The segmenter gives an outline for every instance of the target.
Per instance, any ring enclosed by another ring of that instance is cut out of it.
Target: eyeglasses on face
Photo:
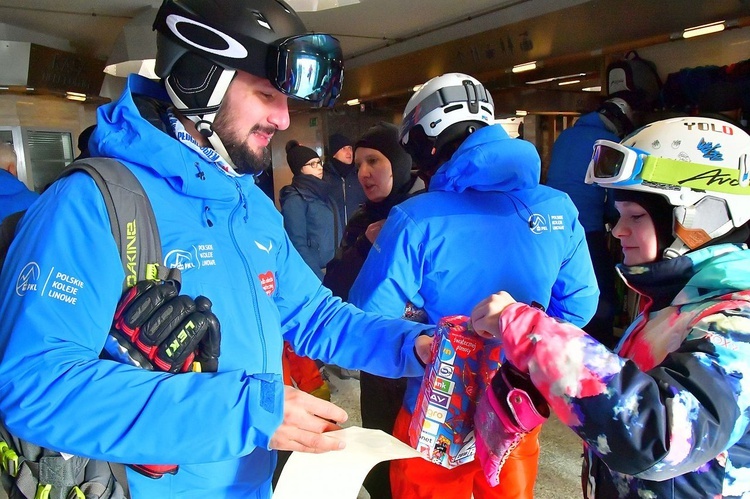
[[[308,166],[306,167],[315,168],[322,168],[322,161],[319,159],[314,159],[304,164],[303,167]]]

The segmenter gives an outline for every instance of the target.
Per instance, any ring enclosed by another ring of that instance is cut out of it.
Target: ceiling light
[[[360,3],[359,0],[291,0],[287,2],[296,12],[313,12]]]
[[[346,101],[346,104],[350,106],[356,106],[360,104],[360,100],[358,99],[353,99]]]
[[[569,85],[573,84],[580,83],[581,80],[575,79],[577,80],[573,80],[563,81],[558,83],[559,86]]]
[[[527,116],[528,114],[528,112],[524,110],[516,110],[516,116]]]
[[[587,75],[589,73],[576,73],[578,74],[573,74],[554,77],[538,80],[528,81],[525,83],[530,85],[546,83],[571,78],[582,77]]]
[[[721,21],[685,29],[682,33],[682,38],[690,38],[722,31],[725,29],[725,21]]]
[[[518,73],[533,70],[537,68],[537,61],[533,61],[521,64],[520,64],[513,66],[513,67],[511,71],[514,73]]]
[[[594,86],[590,87],[586,87],[582,89],[582,91],[589,92],[601,92],[602,88],[601,86]]]
[[[423,84],[418,84],[420,85],[415,85],[412,89],[413,92],[417,92],[425,85]]]
[[[80,102],[86,101],[87,97],[86,94],[74,92],[66,92],[66,98],[70,100],[77,101],[82,101]]]

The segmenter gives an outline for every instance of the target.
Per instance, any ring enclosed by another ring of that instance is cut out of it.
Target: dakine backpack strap
[[[90,175],[100,189],[108,212],[113,236],[118,245],[125,274],[123,289],[131,288],[138,280],[167,278],[167,270],[161,265],[162,256],[159,232],[151,204],[140,182],[127,167],[118,161],[108,158],[91,157],[71,163],[63,172],[62,177],[78,171],[84,171]]]

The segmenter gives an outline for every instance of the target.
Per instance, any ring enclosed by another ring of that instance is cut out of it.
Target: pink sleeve
[[[507,360],[523,371],[529,372],[533,383],[542,393],[564,423],[575,424],[577,418],[569,406],[570,398],[583,398],[605,393],[607,380],[620,371],[625,361],[577,327],[550,317],[542,311],[522,303],[515,303],[504,310],[500,317],[499,326]]]

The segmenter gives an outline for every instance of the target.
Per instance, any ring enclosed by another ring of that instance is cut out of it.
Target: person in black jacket
[[[329,194],[338,208],[338,213],[342,226],[346,225],[358,208],[366,199],[361,185],[358,180],[357,171],[353,162],[353,153],[352,142],[345,136],[339,133],[335,133],[329,137],[328,150],[329,159],[325,162],[323,179],[328,186]]]
[[[282,188],[280,192],[280,203],[285,228],[294,246],[308,265],[322,281],[323,270],[334,255],[343,223],[339,220],[336,205],[330,197],[326,185],[322,180],[323,172],[321,159],[313,149],[301,145],[295,139],[286,143],[287,161],[294,175],[291,184]]]
[[[368,200],[352,215],[346,226],[343,238],[334,259],[329,262],[323,282],[335,295],[347,300],[349,291],[361,268],[391,208],[409,197],[423,185],[411,171],[412,159],[398,143],[398,127],[389,123],[381,122],[369,129],[354,145],[355,164],[358,170],[358,179]],[[392,433],[394,422],[402,403],[406,385],[405,379],[390,379],[360,372],[360,401],[363,427],[383,430],[388,434]],[[363,484],[373,499],[391,498],[388,461],[375,465]]]

